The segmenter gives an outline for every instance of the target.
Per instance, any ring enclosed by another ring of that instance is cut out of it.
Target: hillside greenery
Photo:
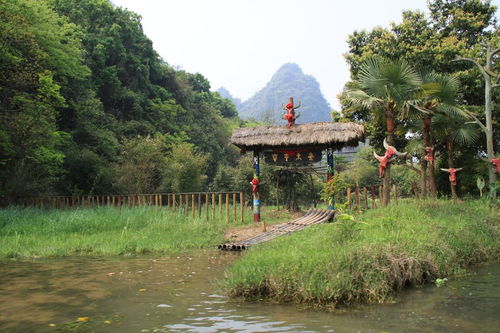
[[[152,47],[152,42],[144,35],[138,14],[116,7],[106,0],[71,0],[11,1],[1,0],[0,5],[0,60],[0,193],[3,203],[15,201],[19,197],[46,194],[71,194],[110,193],[137,191],[197,190],[215,175],[218,165],[234,163],[236,154],[228,142],[231,129],[240,123],[233,103],[210,90],[210,83],[203,75],[175,69],[162,60]],[[176,164],[185,159],[188,177],[175,172]],[[140,187],[133,185],[142,182],[141,177],[147,177],[148,181]],[[141,165],[132,163],[133,159],[145,162]],[[200,161],[192,163],[187,161],[192,157]]]

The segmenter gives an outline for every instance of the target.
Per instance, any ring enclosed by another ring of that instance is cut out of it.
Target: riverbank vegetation
[[[215,247],[225,241],[223,236],[226,229],[244,225],[239,219],[234,223],[232,215],[228,216],[230,223],[226,223],[225,216],[221,217],[216,212],[216,219],[207,220],[205,215],[192,219],[190,214],[147,207],[99,208],[92,209],[58,210],[25,209],[12,207],[0,210],[0,258],[11,257],[47,257],[77,255],[89,255],[94,256],[107,255],[172,254],[187,250]],[[284,213],[269,219],[269,223],[275,223],[288,218],[288,214]],[[245,209],[245,222],[252,221],[251,211]]]
[[[228,268],[227,279],[223,282],[230,295],[248,300],[268,300],[274,302],[290,302],[325,307],[333,307],[358,303],[375,303],[389,301],[406,285],[416,286],[460,273],[471,264],[499,259],[500,245],[498,230],[500,223],[499,212],[480,200],[454,204],[442,200],[405,203],[362,213],[353,220],[347,219],[330,224],[323,224],[307,228],[301,232],[273,240],[250,249],[243,257]]]

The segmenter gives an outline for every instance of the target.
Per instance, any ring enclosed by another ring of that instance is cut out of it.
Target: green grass
[[[63,210],[42,210],[31,208],[26,209],[13,207],[0,210],[0,257],[44,257],[78,255],[115,255],[138,254],[171,254],[185,250],[211,247],[224,242],[223,235],[225,229],[239,225],[239,206],[237,223],[233,223],[232,208],[230,210],[229,223],[226,223],[224,209],[221,218],[207,222],[204,215],[192,221],[190,213],[186,215],[179,212],[174,213],[164,209],[160,212],[156,207],[138,207],[132,208],[124,207],[120,210],[116,208],[106,208]],[[251,210],[245,209],[245,220],[248,224],[253,222]]]
[[[498,235],[499,221],[498,208],[491,208],[485,203],[478,201],[453,204],[449,201],[403,203],[383,209],[370,210],[357,216],[355,221],[346,221],[313,226],[292,235],[278,238],[250,249],[243,257],[228,268],[227,278],[222,282],[231,296],[252,300],[264,299],[275,302],[291,302],[323,307],[333,307],[357,303],[374,303],[388,301],[407,285],[419,285],[462,272],[468,265],[489,260],[498,260],[500,256],[500,244]]]

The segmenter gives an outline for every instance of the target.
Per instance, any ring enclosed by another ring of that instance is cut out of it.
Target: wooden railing
[[[379,185],[378,188],[374,186],[368,187],[370,188],[364,187],[360,188],[356,187],[352,188],[347,188],[346,198],[348,205],[349,209],[363,209],[376,208],[378,203],[381,207],[382,195],[382,185]],[[391,197],[391,201],[394,205],[398,203],[398,189],[396,184],[394,184],[391,189],[390,193]]]
[[[193,218],[205,216],[206,220],[218,218],[224,218],[229,223],[230,216],[235,223],[239,217],[240,222],[244,222],[244,215],[245,197],[243,192],[189,192],[185,193],[166,193],[144,194],[110,195],[64,196],[54,196],[34,197],[23,199],[23,205],[39,208],[64,209],[108,207],[116,207],[120,209],[123,207],[131,207],[144,206],[155,207],[159,209],[166,209],[173,212],[182,212]]]

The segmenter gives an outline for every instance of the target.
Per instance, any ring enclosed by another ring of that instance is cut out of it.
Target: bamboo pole
[[[207,193],[205,193],[205,202],[206,208],[205,206],[206,216],[206,221],[209,221],[209,194]]]
[[[376,196],[375,189],[372,185],[371,187],[371,192],[372,204],[372,208],[376,208],[376,201],[375,203]]]
[[[223,206],[222,199],[222,193],[219,193],[218,197],[219,211],[219,218],[222,219],[222,204]]]
[[[211,195],[212,201],[212,218],[215,222],[215,216],[216,210],[215,205],[216,203],[215,194],[213,191]]]
[[[347,197],[348,207],[351,208],[351,189],[349,188],[347,188]]]
[[[383,190],[383,186],[381,185],[379,185],[379,191],[380,205],[383,206],[382,203],[384,202],[383,193],[384,195]]]
[[[365,210],[368,209],[368,202],[367,189],[365,186],[363,189],[364,204],[364,208]]]
[[[236,224],[236,215],[237,211],[236,198],[236,194],[234,191],[233,196],[233,223]]]
[[[192,220],[196,219],[195,218],[195,196],[194,192],[191,196],[191,206],[192,216]]]
[[[357,186],[355,188],[355,195],[356,205],[356,209],[359,210],[360,208],[360,201],[359,190]]]
[[[202,206],[202,202],[201,193],[198,193],[198,215],[201,219]]]
[[[229,193],[226,193],[226,204],[225,202],[226,210],[226,224],[230,223],[229,222]]]
[[[241,223],[244,223],[244,193],[242,192],[240,192],[240,209],[241,217],[240,219]]]

